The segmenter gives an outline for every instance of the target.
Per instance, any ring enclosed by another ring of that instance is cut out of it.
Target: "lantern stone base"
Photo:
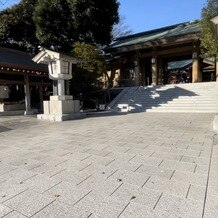
[[[73,100],[73,97],[71,96],[51,96],[50,99],[50,101],[45,101],[43,102],[44,114],[41,114],[37,116],[38,119],[45,120],[56,121],[58,122],[63,121],[76,119],[83,118],[86,116],[84,114],[80,113],[80,104],[78,100]]]

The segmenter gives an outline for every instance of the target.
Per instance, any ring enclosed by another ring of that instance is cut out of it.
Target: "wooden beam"
[[[5,85],[24,85],[24,81],[12,81],[0,79],[0,84]]]
[[[4,74],[15,75],[22,75],[22,76],[27,74],[27,75],[35,77],[39,77],[48,78],[48,75],[39,75],[31,73],[27,73],[14,71],[9,71],[1,70],[0,68],[0,73]]]
[[[162,50],[156,51],[157,52],[157,56],[163,56],[167,55],[167,57],[174,56],[175,56],[176,53],[177,56],[188,55],[192,55],[192,48],[194,48],[190,45],[191,46],[187,46],[176,48],[167,49],[167,46],[166,49]],[[148,52],[148,53],[141,54],[137,55],[139,54],[134,55],[134,58],[145,58],[152,57],[152,52]]]
[[[161,56],[163,55],[174,54],[178,54],[179,52],[179,54],[184,52],[185,53],[189,52],[191,56],[193,47],[191,46],[183,46],[185,47],[181,47],[170,49],[168,49],[160,51],[157,50],[157,54],[158,56],[161,55]]]
[[[178,37],[173,37],[162,39],[145,42],[125,46],[121,46],[116,48],[113,48],[109,49],[109,52],[113,53],[126,52],[138,50],[143,49],[147,49],[159,46],[177,46],[189,43],[192,43],[196,36],[195,34],[188,34],[190,35],[185,35]]]
[[[44,83],[34,82],[30,82],[30,85],[33,86],[52,86],[52,83]]]
[[[25,84],[24,81],[14,81],[4,80],[0,79],[0,84],[3,85],[23,85]],[[52,86],[52,83],[47,83],[33,82],[28,83],[32,86]]]

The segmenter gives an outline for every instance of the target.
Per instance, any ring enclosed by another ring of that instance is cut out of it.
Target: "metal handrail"
[[[135,99],[135,95],[138,90],[140,87],[141,86],[138,86],[133,93],[130,99],[129,98],[128,107],[128,112],[131,105],[131,98],[132,98],[134,103]]]

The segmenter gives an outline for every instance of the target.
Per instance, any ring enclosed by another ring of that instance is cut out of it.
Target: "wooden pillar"
[[[120,69],[120,85],[121,87],[125,86],[125,82],[124,81],[125,77],[125,73],[124,60],[123,61],[121,58],[119,67]]]
[[[43,111],[43,88],[40,84],[39,88],[39,92],[40,104],[40,111]]]
[[[193,54],[193,58],[194,57],[192,61],[193,61],[192,64],[192,83],[200,82],[200,63],[198,57],[195,57],[196,54]]]
[[[113,87],[118,87],[119,86],[120,74],[120,70],[115,70],[115,74],[113,82]]]
[[[146,73],[145,64],[145,59],[143,59],[140,61],[140,65],[141,77],[141,82],[142,86],[146,86],[147,82],[146,84],[145,71]]]
[[[215,71],[216,69],[216,82],[218,82],[218,58],[216,61]]]
[[[157,57],[157,56],[155,53],[153,56],[152,54],[151,63],[152,77],[152,85],[157,85],[158,83],[158,65],[157,60],[158,62]]]
[[[25,115],[31,114],[31,103],[30,90],[29,79],[28,75],[25,74],[24,76],[24,80],[25,84],[24,82],[25,86],[24,84],[25,98],[25,105],[26,109],[25,111]]]
[[[134,61],[135,71],[135,86],[140,86],[141,84],[141,78],[140,67],[139,58],[138,58]]]
[[[203,58],[199,58],[199,82],[202,82],[203,80]]]
[[[199,42],[194,42],[193,48],[192,61],[192,83],[200,82],[201,81],[200,68],[199,52]]]
[[[157,61],[158,61],[158,66],[157,64],[158,68],[158,84],[160,85],[164,84],[164,77],[163,62],[162,57],[159,57]]]

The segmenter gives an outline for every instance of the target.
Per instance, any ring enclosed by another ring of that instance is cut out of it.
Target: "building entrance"
[[[143,86],[147,86],[152,84],[152,73],[151,62],[151,58],[145,58],[147,59],[143,59],[140,63],[141,68],[142,80],[142,84]]]

